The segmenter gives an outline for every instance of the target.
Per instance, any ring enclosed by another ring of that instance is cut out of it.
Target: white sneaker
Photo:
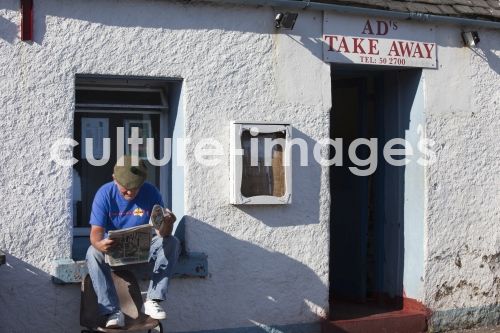
[[[150,316],[151,318],[161,320],[166,318],[166,313],[159,303],[153,300],[147,300],[144,304],[144,312],[145,314]]]
[[[125,320],[124,315],[121,311],[117,311],[117,312],[110,314],[107,318],[105,327],[108,328],[115,328],[124,327],[125,325]]]

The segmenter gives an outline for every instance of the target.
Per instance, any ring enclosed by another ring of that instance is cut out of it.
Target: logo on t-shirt
[[[137,208],[133,211],[133,215],[136,216],[140,216],[142,217],[144,213],[144,212],[141,208]]]

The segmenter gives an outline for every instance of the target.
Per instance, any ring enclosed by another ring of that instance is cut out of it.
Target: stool
[[[106,318],[98,313],[98,307],[97,298],[89,275],[88,274],[82,282],[81,289],[80,325],[87,328],[81,331],[81,333],[103,332],[126,332],[143,331],[148,330],[148,333],[155,327],[159,327],[161,333],[163,333],[163,328],[161,322],[148,316],[141,312],[143,301],[138,283],[134,275],[128,270],[112,271],[112,276],[119,300],[121,310],[124,314],[125,318],[125,326],[120,328],[104,328]]]

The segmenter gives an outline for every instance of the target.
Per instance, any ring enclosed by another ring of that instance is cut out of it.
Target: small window
[[[292,178],[289,151],[289,143],[291,139],[291,127],[287,124],[233,123],[231,127],[231,142],[232,146],[231,169],[231,204],[286,204],[291,203],[291,182]]]

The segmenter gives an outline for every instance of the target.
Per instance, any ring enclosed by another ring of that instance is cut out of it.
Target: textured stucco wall
[[[71,169],[58,166],[49,160],[49,145],[58,138],[72,136],[74,101],[74,75],[84,73],[179,77],[184,79],[183,93],[184,133],[193,141],[186,149],[184,208],[187,215],[187,245],[189,250],[207,252],[211,276],[207,279],[174,280],[171,286],[171,298],[166,306],[169,311],[168,331],[181,331],[318,321],[328,307],[328,218],[329,200],[327,171],[317,165],[294,169],[294,197],[291,206],[239,208],[229,205],[229,124],[230,120],[291,121],[295,137],[302,137],[310,143],[328,135],[330,99],[329,66],[321,61],[321,46],[308,38],[321,36],[322,13],[314,12],[303,14],[291,36],[274,34],[272,8],[261,8],[199,5],[154,1],[36,1],[34,43],[21,42],[17,36],[20,19],[18,1],[7,0],[0,7],[0,53],[1,101],[0,140],[2,144],[0,184],[4,190],[0,208],[4,212],[0,234],[0,246],[9,253],[9,266],[0,266],[0,331],[13,332],[40,331],[73,332],[78,330],[79,290],[77,286],[53,286],[48,277],[52,260],[71,256]],[[223,143],[226,154],[218,167],[207,168],[197,164],[191,154],[196,142],[203,137],[213,137]]]
[[[473,50],[463,47],[460,37],[460,29],[455,27],[440,27],[437,31],[439,46],[439,69],[435,71],[425,71],[426,115],[426,126],[427,136],[436,141],[437,162],[426,169],[426,221],[425,304],[435,312],[430,326],[434,329],[500,322],[500,169],[498,136],[500,132],[500,35],[498,31],[478,30],[481,38],[478,48]]]
[[[0,332],[42,331],[73,332],[78,330],[79,294],[78,286],[53,286],[48,278],[52,259],[71,256],[71,172],[49,161],[49,145],[57,138],[73,136],[74,74],[81,73],[184,77],[182,101],[186,136],[192,139],[186,150],[190,152],[201,137],[212,137],[223,142],[228,153],[229,120],[289,121],[294,127],[294,135],[310,143],[327,136],[331,102],[329,66],[321,61],[322,13],[311,11],[302,13],[292,34],[273,34],[273,11],[269,8],[198,5],[153,1],[45,1],[36,3],[34,43],[23,43],[18,38],[19,13],[17,0],[4,0],[0,9],[0,143],[0,186],[4,189],[0,204],[3,214],[0,231],[0,246],[9,253],[7,266],[0,266]],[[432,324],[435,329],[498,320],[500,249],[499,144],[499,32],[480,30],[481,42],[475,51],[462,47],[458,27],[438,27],[437,32],[439,70],[424,70],[425,135],[436,141],[437,163],[425,169],[424,255],[423,302],[434,311]],[[294,167],[293,204],[285,207],[236,207],[229,205],[229,159],[226,155],[218,167],[204,168],[188,154],[184,175],[184,206],[187,217],[187,249],[209,254],[210,278],[172,281],[168,331],[180,331],[317,321],[328,307],[328,224],[329,196],[327,170],[314,165],[306,168]]]

